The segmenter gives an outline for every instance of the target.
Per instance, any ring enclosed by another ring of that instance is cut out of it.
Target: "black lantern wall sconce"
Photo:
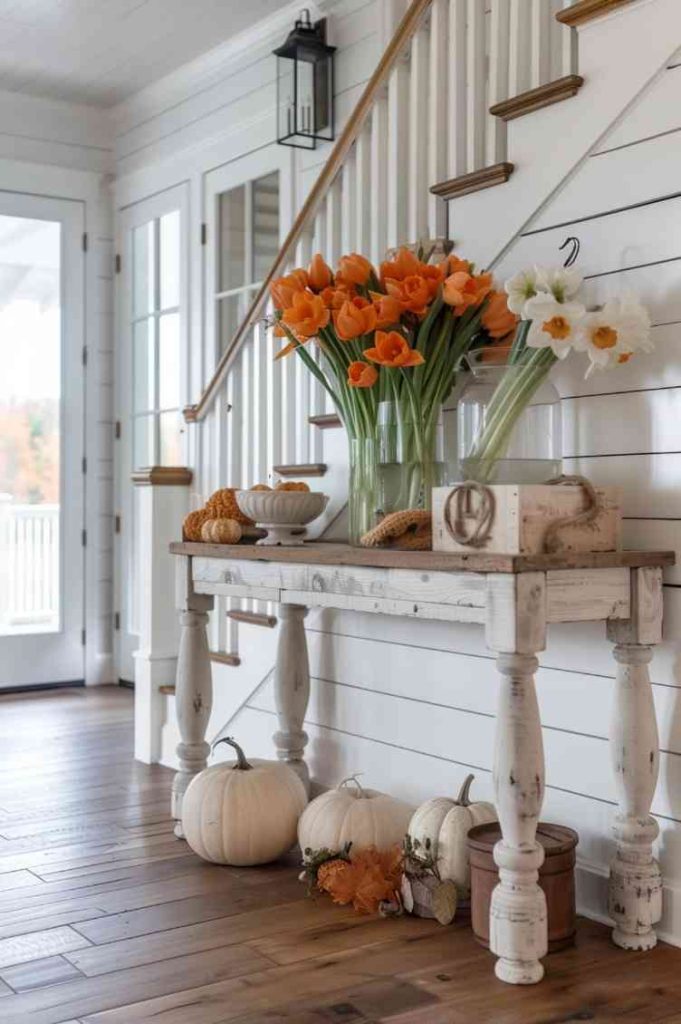
[[[283,45],[273,51],[277,58],[277,143],[304,149],[315,149],[318,141],[332,141],[334,137],[333,92],[333,56],[336,48],[326,44],[326,19],[311,23],[309,10],[304,9]]]

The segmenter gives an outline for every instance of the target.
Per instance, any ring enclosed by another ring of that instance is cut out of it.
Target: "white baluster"
[[[543,800],[544,766],[541,726],[534,682],[534,674],[538,663],[534,653],[545,647],[545,615],[546,589],[544,573],[488,575],[486,637],[488,647],[497,652],[497,664],[501,676],[497,720],[494,768],[495,800],[503,837],[495,846],[494,858],[499,870],[499,882],[492,894],[490,917],[490,948],[499,958],[494,969],[498,978],[511,984],[534,984],[543,978],[541,959],[547,952],[547,916],[545,895],[538,885],[538,870],[544,860],[544,850],[536,840],[536,829]]]
[[[489,103],[489,107],[509,98],[509,52],[510,6],[509,0],[492,0],[490,19]],[[507,132],[505,123],[500,117],[487,116],[487,163],[492,164],[505,161],[507,157]]]
[[[613,827],[617,850],[611,865],[609,891],[609,912],[615,923],[613,942],[626,949],[643,950],[656,946],[657,938],[653,925],[660,919],[662,911],[662,882],[658,862],[653,858],[652,845],[658,833],[658,824],[650,813],[659,771],[659,744],[655,710],[648,668],[653,648],[661,639],[662,609],[663,604],[661,570],[653,568],[631,569],[631,618],[625,621],[612,620],[608,624],[608,636],[616,644],[614,653],[617,664],[615,697],[611,726],[611,755],[619,804]]]
[[[449,11],[449,40],[448,115],[448,177],[454,178],[466,173],[467,154],[466,141],[467,137],[466,114],[466,0],[450,0]]]
[[[273,738],[279,759],[286,762],[300,777],[309,791],[309,771],[303,756],[308,737],[303,728],[309,698],[310,686],[308,658],[304,622],[307,608],[299,605],[280,604],[278,612],[280,623],[274,678],[275,701],[279,728]]]
[[[530,89],[530,72],[531,50],[530,16],[531,10],[528,0],[511,0],[510,17],[509,50],[509,97],[514,97]]]
[[[428,137],[428,187],[443,182],[447,175],[447,90],[445,86],[448,79],[447,57],[448,49],[448,12],[449,0],[432,0],[429,40]],[[430,238],[445,237],[447,230],[447,213],[445,201],[429,192],[428,199],[428,229]]]
[[[342,249],[343,253],[350,253],[356,251],[355,233],[357,196],[356,191],[356,161],[355,150],[354,147],[346,159],[341,172],[341,225]]]
[[[408,134],[409,164],[408,216],[407,239],[410,243],[416,243],[428,237],[428,131],[429,105],[428,101],[429,35],[426,27],[421,27],[412,38],[409,80],[409,130]]]
[[[551,43],[552,25],[555,21],[551,7],[551,3],[546,0],[531,0],[531,70],[530,87],[535,88],[546,83],[550,80],[551,66]]]
[[[355,187],[356,191],[355,208],[355,247],[357,251],[365,255],[369,254],[371,243],[370,209],[371,189],[371,134],[369,125],[365,125],[358,137],[355,148]]]
[[[555,32],[559,40],[559,70],[556,77],[560,77],[578,73],[578,37],[576,29],[555,22]],[[558,1],[558,6],[565,8],[572,5],[572,0],[562,0],[562,4]]]
[[[337,176],[330,188],[326,198],[326,231],[327,261],[335,267],[342,253],[341,193],[341,183],[340,176]]]
[[[488,113],[487,91],[486,44],[485,38],[486,28],[485,5],[475,0],[468,0],[467,31],[467,87],[466,91],[467,111],[467,168],[468,172],[482,168],[485,162],[485,142]]]
[[[400,59],[389,76],[388,87],[388,199],[387,244],[391,248],[408,241],[408,200],[410,189],[408,169],[409,135],[409,68],[405,60]]]
[[[371,260],[377,265],[384,257],[388,242],[387,224],[388,218],[388,189],[387,185],[388,169],[388,106],[387,95],[377,97],[371,116],[371,179],[370,200],[371,220],[370,224],[371,236]]]

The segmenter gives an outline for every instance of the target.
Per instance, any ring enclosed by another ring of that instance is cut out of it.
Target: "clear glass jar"
[[[395,402],[383,402],[379,405],[375,438],[350,439],[349,524],[349,542],[359,546],[362,537],[388,514],[408,509],[431,509],[432,487],[443,484],[445,477],[443,455],[443,434],[441,413],[431,424],[415,424],[413,419],[406,420],[400,416],[400,409]]]
[[[540,379],[528,380],[525,366],[488,362],[490,351],[483,349],[469,354],[470,377],[461,394],[457,409],[457,451],[460,478],[487,483],[541,483],[560,474],[562,465],[562,440],[560,396],[547,375]]]

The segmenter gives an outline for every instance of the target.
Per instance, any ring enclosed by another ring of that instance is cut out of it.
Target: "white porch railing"
[[[60,506],[56,504],[44,505],[12,504],[6,495],[0,495],[0,633],[29,631],[30,627],[57,628],[59,616],[59,522]]]

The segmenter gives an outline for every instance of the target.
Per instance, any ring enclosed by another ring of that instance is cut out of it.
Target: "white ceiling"
[[[106,106],[115,104],[181,65],[218,45],[263,17],[284,6],[287,0],[0,0],[0,89]]]

